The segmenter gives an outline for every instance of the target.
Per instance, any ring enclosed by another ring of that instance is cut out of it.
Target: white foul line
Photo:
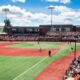
[[[44,58],[34,65],[28,69],[26,70],[22,73],[13,79],[14,80],[16,80],[23,75],[35,67],[42,62],[47,58],[49,57],[46,57]]]

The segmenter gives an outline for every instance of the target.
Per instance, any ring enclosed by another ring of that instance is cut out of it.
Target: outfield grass
[[[33,80],[35,76],[36,76],[47,66],[49,66],[47,65],[51,63],[51,62],[56,60],[62,57],[67,55],[72,52],[71,50],[71,46],[73,46],[73,43],[70,47],[70,45],[67,45],[56,54],[50,58],[50,57],[45,58],[47,57],[9,57],[1,56],[0,59],[0,80],[14,80],[12,79],[17,80]],[[77,48],[78,49],[80,49],[80,45],[78,43]],[[18,78],[14,79],[15,77],[19,76]],[[39,63],[42,59],[43,61],[40,63]],[[20,76],[18,75],[23,74]],[[34,65],[37,64],[39,65]],[[44,59],[46,60],[43,60]],[[30,71],[27,71],[28,70]]]
[[[39,42],[39,44],[36,42],[24,42],[20,44],[16,44],[7,46],[7,47],[16,48],[39,48],[48,49],[51,48],[49,49],[54,48],[58,48],[60,45],[60,43],[50,42]]]
[[[11,80],[18,75],[24,71],[38,62],[42,59],[44,58],[42,57],[0,57],[0,80]]]

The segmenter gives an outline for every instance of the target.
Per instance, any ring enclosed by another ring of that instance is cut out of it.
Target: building
[[[60,32],[74,32],[76,27],[76,26],[65,24],[63,25],[40,25],[40,32],[42,35],[46,35],[47,33]]]
[[[13,27],[11,28],[12,34],[15,34],[22,35],[20,34],[24,35],[31,34],[38,35],[39,33],[39,28],[36,26],[29,26],[31,27],[27,26],[28,27],[24,26],[20,27],[18,26]]]
[[[31,35],[29,34],[33,35],[37,35],[41,36],[39,35],[44,36],[48,34],[51,34],[55,32],[73,32],[77,31],[75,30],[80,31],[80,27],[77,27],[73,25],[69,24],[53,25],[47,25],[33,26],[12,26],[9,20],[10,19],[4,21],[5,25],[3,31],[4,32],[8,33],[8,35],[29,35],[27,34]]]

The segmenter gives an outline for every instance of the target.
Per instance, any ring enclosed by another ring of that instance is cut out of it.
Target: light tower
[[[53,9],[54,9],[56,8],[52,5],[47,8],[51,10],[51,28],[53,24]]]
[[[7,15],[9,11],[9,9],[8,8],[4,8],[2,11],[4,12],[5,17],[4,21],[5,25],[3,31],[4,32],[8,33],[10,36],[12,32],[10,20],[9,20]]]
[[[7,17],[7,13],[8,15],[9,9],[8,8],[5,8],[1,10],[3,11],[5,16],[5,20],[9,19]]]

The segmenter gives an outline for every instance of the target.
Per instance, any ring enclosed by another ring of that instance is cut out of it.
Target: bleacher
[[[78,57],[77,58],[73,60],[68,69],[67,71],[66,69],[66,72],[63,78],[63,80],[80,80],[80,56]]]
[[[42,41],[66,41],[73,40],[74,42],[75,38],[79,43],[80,41],[80,32],[75,32],[77,33],[73,32],[54,32],[51,34],[46,35],[44,36],[38,35],[34,34],[36,35],[32,34],[28,34],[22,35],[24,34],[18,35],[19,34],[15,35],[1,34],[0,35],[0,40],[5,41],[39,41],[37,40]],[[52,36],[52,34],[53,34],[53,35]]]

